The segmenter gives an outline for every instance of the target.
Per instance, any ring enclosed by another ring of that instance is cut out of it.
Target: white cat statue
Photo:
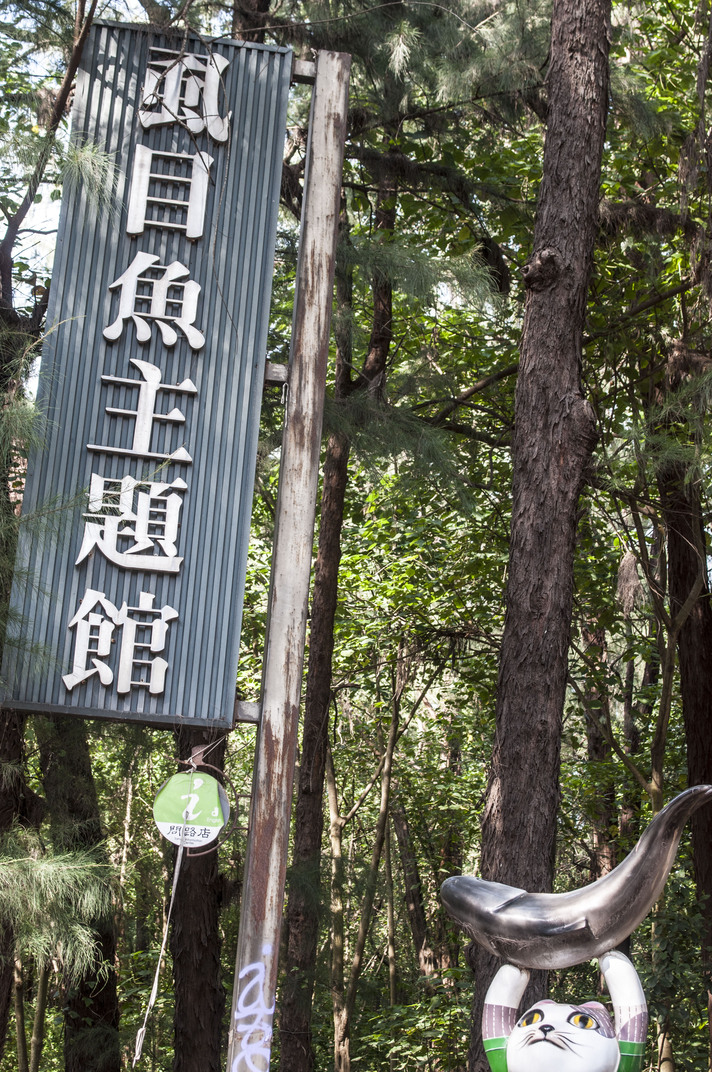
[[[577,1005],[541,1000],[518,1018],[517,1010],[529,978],[528,971],[509,964],[502,965],[486,994],[482,1027],[485,1050],[492,1072],[640,1072],[647,1028],[647,1008],[643,991],[633,965],[623,954],[613,951],[602,956],[598,962],[614,1007],[614,1022],[602,1004],[594,1001]]]

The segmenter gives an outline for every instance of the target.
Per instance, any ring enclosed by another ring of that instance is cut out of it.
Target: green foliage
[[[110,912],[112,903],[112,873],[105,863],[94,858],[91,853],[54,854],[44,849],[38,838],[27,831],[17,829],[4,837],[0,846],[0,921],[15,930],[19,956],[32,958],[39,966],[52,961],[61,966],[69,979],[76,980],[94,965],[96,957],[96,938],[91,925],[96,919]]]
[[[329,728],[341,813],[346,814],[373,780],[393,707],[401,705],[391,802],[407,816],[429,933],[441,967],[424,980],[410,930],[402,862],[391,830],[398,995],[393,1005],[388,990],[386,907],[391,892],[381,868],[353,1025],[353,1065],[362,1069],[460,1069],[468,1046],[469,980],[459,939],[443,924],[438,888],[447,872],[478,870],[480,822],[486,793],[507,572],[514,390],[525,295],[520,272],[530,253],[545,131],[549,3],[342,5],[291,1],[275,10],[269,40],[349,51],[354,57],[338,269],[352,293],[334,312],[339,331],[350,338],[353,384],[372,340],[375,280],[392,288],[391,342],[382,394],[356,389],[327,404],[325,429],[348,439],[351,451],[344,519]],[[563,720],[558,889],[572,889],[595,875],[603,845],[622,858],[651,814],[642,781],[648,780],[662,683],[655,673],[665,629],[650,588],[656,577],[667,609],[657,477],[662,466],[681,465],[688,481],[709,485],[709,373],[665,395],[665,362],[675,339],[704,355],[710,350],[709,178],[701,140],[710,90],[697,84],[707,34],[693,4],[676,0],[664,7],[615,4],[610,111],[601,192],[601,214],[581,369],[601,434],[578,529],[569,697]],[[152,982],[172,871],[172,855],[151,821],[152,796],[175,767],[171,739],[161,731],[104,726],[91,729],[91,752],[117,895],[122,1046],[129,1057]],[[49,5],[0,3],[0,146],[0,208],[7,219],[18,206],[42,142],[46,110],[71,40],[74,13],[55,0]],[[115,887],[92,859],[55,857],[24,832],[7,840],[0,913],[13,922],[24,959],[92,956],[88,921]],[[653,926],[642,927],[633,946],[654,1016],[670,1022],[679,1069],[703,1068],[707,1026],[698,950],[702,918],[688,859],[681,857]],[[280,392],[271,388],[265,400],[237,692],[248,701],[259,697],[282,412]],[[372,789],[345,831],[346,953],[353,947],[377,812],[377,789]],[[113,162],[91,147],[76,151],[61,134],[39,195],[50,205],[61,180],[81,183],[104,206],[114,187]],[[268,357],[287,361],[297,248],[295,221],[285,213],[280,223]],[[333,1064],[328,895],[307,876],[322,907],[313,1025],[318,1072]],[[17,492],[28,442],[37,434],[36,415],[20,389],[0,419],[0,456]],[[144,1052],[152,1069],[169,1070],[172,1060],[171,963],[165,966]],[[15,256],[17,306],[27,314],[49,280],[29,237]],[[685,742],[677,682],[665,750],[665,795],[685,785]],[[230,737],[227,767],[241,794],[249,794],[254,730],[243,726]],[[553,997],[594,996],[598,985],[593,966],[552,974]],[[227,888],[242,879],[244,821],[220,852]],[[300,174],[306,94],[298,88],[290,110],[291,167]],[[32,728],[28,729],[28,763],[0,767],[5,789],[24,771],[36,793],[42,789]],[[17,522],[12,498],[0,518],[0,575],[12,559]],[[232,901],[223,912],[225,986],[230,989],[238,912]],[[17,362],[9,378],[21,384],[31,363],[33,338],[0,339]],[[228,30],[234,11],[213,4],[190,11],[205,29]],[[627,553],[635,557],[639,591],[629,607],[622,602],[619,569]],[[49,1013],[48,1070],[59,1066],[61,1009],[55,1002]],[[376,227],[383,206],[393,209],[393,230]],[[322,876],[330,872],[328,831],[324,834]],[[594,754],[594,717],[606,744]]]
[[[379,1072],[384,1070],[438,1069],[444,1072],[456,1072],[461,1069],[468,1045],[470,1004],[469,983],[466,971],[455,970],[448,973],[448,977],[438,985],[435,993],[420,996],[420,1000],[408,1005],[396,1005],[383,1008],[380,1012],[364,1017],[359,1034],[357,1055],[353,1061],[353,1068]]]

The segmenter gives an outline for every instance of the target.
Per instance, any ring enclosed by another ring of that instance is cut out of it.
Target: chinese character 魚
[[[190,271],[177,260],[166,266],[158,264],[158,255],[138,252],[130,266],[109,286],[111,290],[120,289],[118,316],[102,332],[107,341],[115,341],[123,334],[125,320],[133,320],[138,342],[143,343],[150,341],[153,321],[157,324],[164,344],[168,347],[174,346],[178,337],[173,324],[181,330],[194,350],[200,350],[205,344],[205,337],[194,325],[197,312],[197,303],[201,286],[191,278],[183,281]]]

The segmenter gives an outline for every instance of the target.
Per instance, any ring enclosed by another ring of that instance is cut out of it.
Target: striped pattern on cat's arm
[[[612,951],[599,958],[599,966],[605,980],[614,1010],[616,1033],[621,1054],[620,1072],[639,1072],[642,1066],[648,1022],[647,1004],[643,990],[633,964],[619,951]]]
[[[485,1052],[492,1072],[507,1072],[506,1053],[507,1040],[517,1021],[518,1009],[529,979],[529,972],[509,964],[504,964],[496,974],[485,996],[482,1024],[482,1034]]]

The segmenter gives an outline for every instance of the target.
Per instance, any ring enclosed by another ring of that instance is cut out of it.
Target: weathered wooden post
[[[306,168],[301,237],[274,544],[268,626],[263,667],[261,714],[256,749],[248,842],[227,1056],[227,1072],[248,1072],[269,1067],[286,870],[302,676],[325,385],[328,352],[343,153],[345,140],[350,56],[324,51],[317,53]]]

